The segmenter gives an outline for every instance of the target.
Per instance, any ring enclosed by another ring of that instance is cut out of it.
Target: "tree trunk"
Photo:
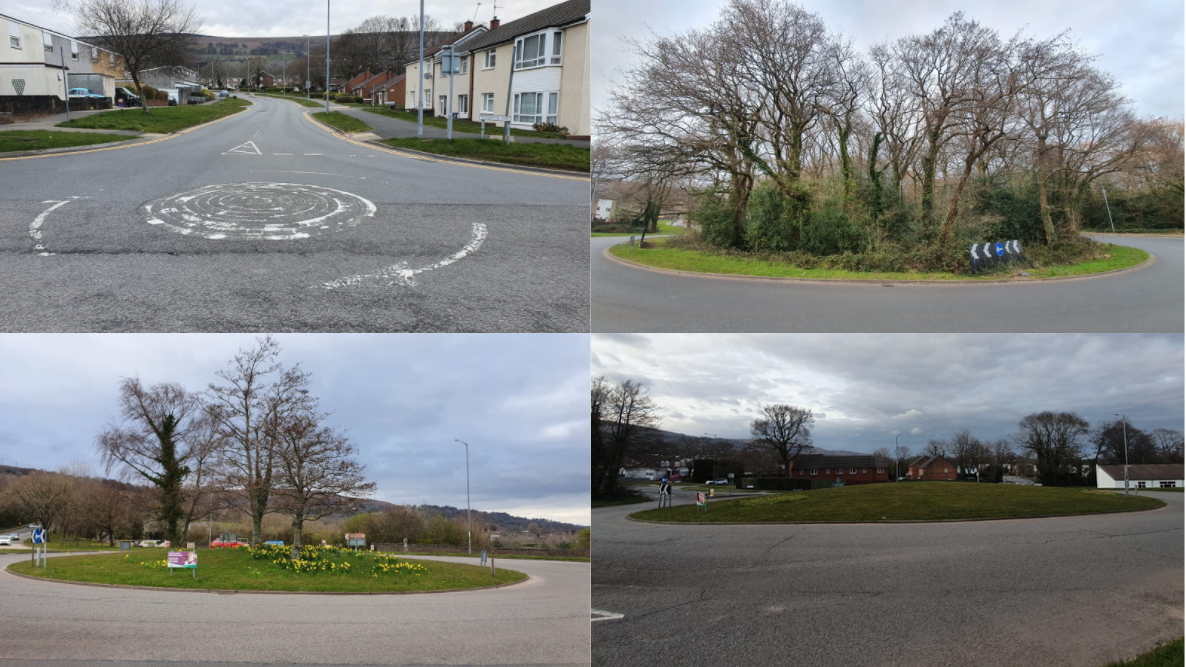
[[[302,545],[303,517],[299,514],[294,514],[292,522],[293,532],[293,542],[291,560],[298,560],[300,557],[300,552]]]
[[[928,135],[928,148],[922,159],[922,181],[921,204],[924,220],[928,221],[933,217],[934,201],[934,187],[936,164],[939,150],[938,129]]]
[[[1045,137],[1038,136],[1038,155],[1037,160],[1040,213],[1048,246],[1055,242],[1055,233],[1048,201],[1046,168],[1045,161]]]
[[[257,509],[257,511],[253,512],[253,531],[251,541],[251,546],[254,548],[259,546],[262,534],[262,525],[263,513]]]
[[[136,87],[138,96],[139,95],[142,108],[142,113],[147,114],[149,113],[147,102],[147,97],[144,92],[138,77],[139,72],[134,70],[131,72],[132,80]]]
[[[951,234],[953,230],[955,219],[959,212],[959,201],[963,191],[969,178],[978,156],[969,155],[965,162],[965,167],[955,190],[952,196],[947,215],[943,223],[940,238],[941,244],[946,245],[950,239]]]

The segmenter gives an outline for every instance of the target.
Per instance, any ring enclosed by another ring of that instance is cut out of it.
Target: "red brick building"
[[[942,456],[920,456],[909,463],[907,477],[912,480],[943,481],[953,481],[957,479],[957,469],[954,463]]]
[[[872,455],[837,456],[816,454],[805,454],[797,457],[791,461],[788,467],[788,476],[793,479],[814,480],[841,480],[847,485],[889,482],[889,459]]]

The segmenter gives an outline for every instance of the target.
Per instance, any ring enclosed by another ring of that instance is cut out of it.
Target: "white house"
[[[1129,487],[1138,489],[1153,488],[1174,488],[1183,487],[1186,468],[1183,464],[1140,464],[1128,466]],[[1124,488],[1124,465],[1096,465],[1097,488]]]
[[[123,74],[123,58],[116,54],[57,32],[37,26],[0,13],[0,30],[7,29],[7,44],[0,47],[4,56],[0,58],[0,110],[20,113],[38,111],[56,111],[58,102],[65,102],[67,88],[83,87],[109,98],[114,97],[116,75]]]
[[[594,217],[599,220],[610,221],[615,201],[611,199],[598,199]]]

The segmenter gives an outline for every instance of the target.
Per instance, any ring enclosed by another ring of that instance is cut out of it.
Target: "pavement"
[[[1183,634],[1183,496],[1179,493],[1150,493],[1169,505],[1146,512],[1059,518],[916,524],[782,525],[659,525],[628,521],[626,515],[655,505],[645,504],[594,509],[593,609],[622,615],[622,619],[593,622],[593,662],[597,665],[730,665],[797,664],[819,666],[1002,666],[1029,665],[1091,667],[1134,656]],[[693,494],[676,492],[676,503],[694,502]]]
[[[591,238],[592,311],[591,330],[597,332],[1037,332],[1182,333],[1186,319],[1182,237],[1140,237],[1094,234],[1095,239],[1140,248],[1156,257],[1153,265],[1120,274],[1070,280],[995,284],[910,284],[802,282],[670,274],[622,265],[602,255],[609,246],[627,241],[617,237]]]
[[[248,110],[198,129],[130,146],[26,159],[0,160],[0,329],[42,332],[177,331],[450,331],[579,332],[588,331],[587,178],[529,172],[397,155],[343,138],[306,118],[303,106],[257,96]]]
[[[499,561],[497,565],[529,574],[527,582],[496,589],[413,595],[245,595],[118,589],[33,581],[0,571],[0,666],[77,667],[94,663],[109,667],[189,664],[256,665],[264,664],[373,665],[499,665],[570,666],[589,665],[589,563],[517,560]],[[0,569],[29,556],[0,555]],[[433,560],[474,563],[472,558],[422,557]]]

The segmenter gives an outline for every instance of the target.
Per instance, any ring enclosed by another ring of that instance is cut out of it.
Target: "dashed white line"
[[[321,153],[306,153],[303,155],[308,156],[322,156],[325,154]]]
[[[591,622],[612,620],[616,620],[624,618],[624,614],[598,610],[591,610]]]
[[[293,153],[273,153],[274,156],[289,156],[293,155]]]

